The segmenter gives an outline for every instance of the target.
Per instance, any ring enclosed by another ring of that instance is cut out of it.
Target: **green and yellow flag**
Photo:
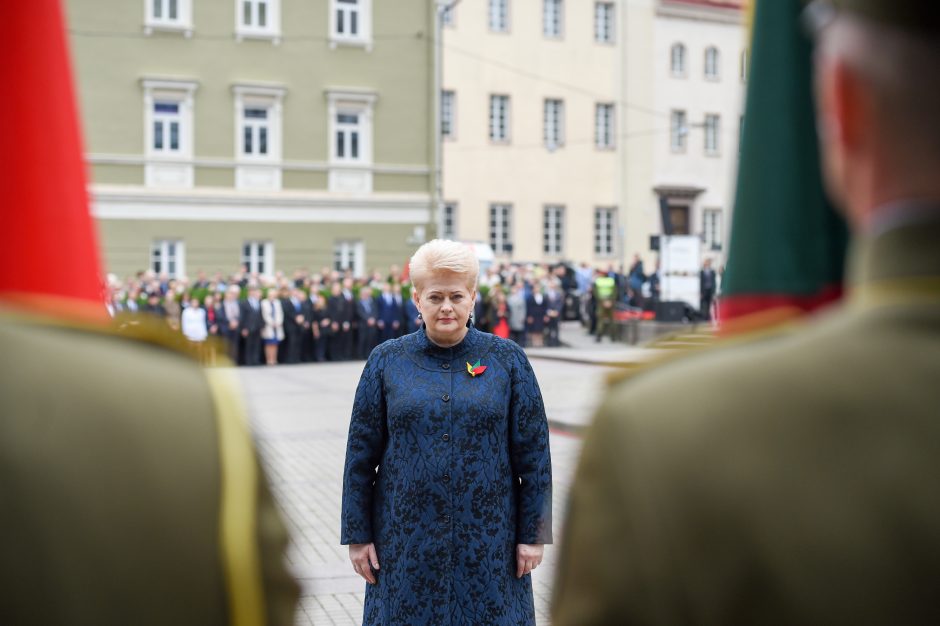
[[[801,24],[803,0],[754,0],[751,57],[740,159],[728,262],[723,283],[719,311],[723,322],[774,309],[809,311],[840,298],[847,238],[846,225],[827,200],[822,187],[812,91],[812,42]]]

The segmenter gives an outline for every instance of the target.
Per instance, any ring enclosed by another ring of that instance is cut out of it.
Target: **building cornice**
[[[143,166],[154,163],[193,166],[202,168],[229,169],[254,166],[279,167],[285,171],[303,171],[326,172],[335,169],[370,171],[374,174],[395,174],[427,176],[431,171],[429,166],[396,164],[375,164],[371,165],[355,164],[331,165],[324,161],[297,161],[287,160],[258,163],[247,162],[225,157],[199,157],[192,159],[151,159],[138,155],[105,154],[93,153],[85,155],[87,162],[92,165],[114,165]]]
[[[664,17],[714,22],[728,24],[743,25],[745,21],[745,15],[740,6],[736,6],[732,3],[702,2],[692,2],[672,0],[660,0],[656,8],[656,17]]]
[[[324,88],[324,95],[328,101],[332,102],[339,101],[345,101],[362,102],[371,105],[375,103],[378,98],[378,92],[367,88],[329,86]]]
[[[194,78],[177,77],[143,76],[139,80],[142,87],[146,90],[155,90],[184,91],[191,95],[197,90],[200,84],[198,80]]]

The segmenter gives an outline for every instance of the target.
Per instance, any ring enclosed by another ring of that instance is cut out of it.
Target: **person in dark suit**
[[[237,285],[230,285],[227,289],[223,300],[218,307],[218,322],[219,334],[226,342],[228,349],[228,354],[233,364],[238,364],[240,357],[244,360],[240,344],[242,340],[240,329],[241,306],[239,301],[240,289]]]
[[[330,361],[343,361],[351,358],[352,332],[352,319],[354,310],[347,306],[347,301],[343,291],[343,285],[338,282],[334,282],[331,288],[331,294],[327,301],[327,316],[330,320],[330,335],[328,345],[328,357]]]
[[[532,293],[526,298],[526,331],[533,347],[542,347],[544,338],[543,333],[547,319],[547,300],[542,291],[541,283],[535,282],[532,286]]]
[[[940,4],[932,0],[830,0],[810,7],[816,31],[815,88],[822,168],[830,197],[842,209],[851,230],[847,299],[806,320],[649,369],[612,387],[586,437],[571,494],[551,620],[554,626],[722,624],[799,625],[930,625],[940,623],[937,593],[940,564],[940,418],[940,145]],[[757,8],[791,4],[786,10],[796,14],[801,5],[774,0]],[[804,153],[793,154],[786,166],[805,166]],[[795,19],[780,29],[796,29]]]
[[[301,362],[302,351],[305,338],[310,335],[309,304],[303,291],[297,287],[290,291],[290,296],[281,301],[284,312],[284,327],[286,347],[286,354],[285,363],[294,364]]]
[[[248,298],[240,304],[239,327],[244,343],[244,364],[250,366],[261,365],[262,347],[261,333],[264,327],[264,321],[261,310],[261,289],[253,285],[248,292]]]
[[[715,272],[712,268],[712,264],[710,259],[705,259],[700,275],[700,317],[705,320],[711,320],[711,313],[712,303],[716,290],[717,285]]]
[[[391,284],[387,283],[383,283],[382,288],[382,293],[378,299],[378,327],[380,335],[379,341],[384,342],[400,335],[403,322],[404,311],[399,299],[396,299],[393,293]]]
[[[405,334],[409,334],[418,330],[422,322],[420,313],[412,298],[406,298],[403,304],[404,313],[403,311],[404,320],[402,326]]]
[[[565,303],[564,295],[560,289],[560,281],[557,279],[552,279],[549,284],[549,287],[546,293],[546,329],[547,345],[550,347],[556,347],[560,346],[559,330],[560,322]]]
[[[479,289],[476,294],[474,306],[472,322],[474,326],[483,332],[490,332],[487,316],[487,312],[486,299],[481,291]]]
[[[378,342],[377,311],[377,305],[372,296],[372,290],[368,287],[362,287],[359,294],[359,299],[356,303],[356,317],[358,324],[357,353],[358,358],[364,359],[368,358],[369,354]]]

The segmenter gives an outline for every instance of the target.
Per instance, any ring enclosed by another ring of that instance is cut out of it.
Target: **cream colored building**
[[[737,3],[705,0],[536,0],[490,0],[458,3],[447,16],[443,34],[442,124],[444,141],[442,234],[458,238],[490,242],[499,257],[516,261],[585,261],[598,266],[628,264],[635,252],[652,262],[651,237],[662,234],[659,197],[665,195],[680,232],[710,233],[704,251],[722,242],[733,195],[732,181],[743,92],[738,65],[743,46],[742,11]],[[685,74],[674,76],[670,64],[671,47],[678,42],[685,47]],[[717,75],[705,76],[705,50],[711,46],[720,52],[710,60],[710,71],[717,64]],[[672,150],[674,133],[681,132],[686,146]],[[713,144],[715,119],[705,115],[718,115],[717,146]],[[675,129],[678,111],[685,111],[685,122]]]

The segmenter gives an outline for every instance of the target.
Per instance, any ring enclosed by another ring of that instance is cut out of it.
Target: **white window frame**
[[[456,28],[456,14],[457,4],[450,0],[450,2],[441,6],[441,24],[443,27]]]
[[[543,138],[545,147],[551,152],[565,145],[565,103],[563,99],[557,98],[546,98],[543,102]]]
[[[611,150],[616,149],[616,143],[615,106],[611,103],[596,103],[595,108],[595,147],[600,150]]]
[[[152,241],[148,262],[148,267],[157,274],[165,273],[171,278],[178,278],[186,276],[185,263],[185,244],[182,239],[175,238],[159,239]],[[172,263],[173,267],[172,271],[167,268]],[[157,267],[156,263],[160,263],[160,268]]]
[[[371,51],[373,46],[373,11],[372,0],[329,0],[329,39],[331,48],[335,48],[340,45],[365,47],[367,51]],[[356,13],[356,19],[357,33],[349,33],[350,14]],[[340,33],[338,29],[340,24],[339,16],[340,12],[344,14],[343,25],[346,32]]]
[[[281,0],[235,0],[235,31],[237,40],[252,38],[257,39],[269,39],[276,44],[280,44],[281,32]],[[265,5],[265,26],[244,23],[244,8],[247,3],[252,7],[250,11],[253,20],[258,20],[261,12],[260,5]]]
[[[670,49],[670,73],[672,77],[683,78],[687,76],[687,50],[685,45],[679,42],[675,42]]]
[[[716,156],[720,155],[721,149],[721,143],[720,139],[721,131],[721,119],[719,114],[706,114],[703,126],[704,130],[704,150],[706,155],[711,156]]]
[[[507,94],[490,94],[489,99],[489,138],[492,143],[501,144],[508,144],[511,140],[511,97]]]
[[[670,148],[673,153],[685,153],[687,149],[688,123],[686,111],[673,109],[670,114]]]
[[[327,111],[328,117],[327,122],[329,165],[329,190],[334,191],[350,191],[368,193],[372,191],[373,176],[372,170],[374,155],[374,107],[378,97],[375,92],[364,90],[327,90],[326,95],[328,102]],[[359,137],[359,158],[353,159],[347,156],[340,158],[338,154],[337,133],[339,129],[338,114],[356,115],[358,119]]]
[[[334,270],[343,271],[347,269],[352,269],[354,277],[363,277],[366,265],[365,260],[365,243],[361,240],[338,240],[334,242],[333,251],[333,261],[332,266]]]
[[[513,222],[513,205],[509,203],[491,203],[489,207],[488,240],[496,256],[511,255],[513,246],[512,234]]]
[[[275,272],[274,269],[274,243],[269,240],[247,240],[242,243],[240,257],[241,261],[241,265],[247,266],[249,274],[257,273],[262,276],[273,276]],[[245,254],[245,247],[251,246],[248,255]]]
[[[613,44],[615,41],[615,32],[614,27],[615,23],[614,16],[615,7],[613,2],[595,2],[594,9],[594,38],[595,42],[605,44]]]
[[[283,131],[283,100],[287,89],[278,86],[251,84],[238,84],[233,86],[234,100],[236,180],[236,187],[240,189],[280,190],[281,186],[281,174]],[[246,122],[245,110],[257,108],[266,109],[268,113],[267,122],[267,154],[245,153],[244,148],[244,130],[246,123],[255,127],[258,123]]]
[[[562,205],[545,205],[543,208],[543,254],[552,257],[560,257],[564,255],[565,241],[564,233],[565,219],[565,207]]]
[[[506,33],[510,32],[510,26],[511,22],[510,17],[510,4],[511,0],[488,0],[488,27],[490,32],[499,33]]]
[[[723,211],[719,208],[705,208],[703,211],[703,239],[706,247],[706,251],[719,252],[723,249]]]
[[[194,96],[199,84],[194,81],[143,79],[141,83],[143,88],[145,165],[145,187],[192,187],[194,182],[193,166],[194,144]],[[179,106],[178,120],[179,124],[179,150],[171,151],[166,149],[157,151],[154,147],[154,128],[158,116],[155,111],[155,105],[160,102],[173,103]]]
[[[710,46],[706,48],[704,55],[704,77],[708,80],[716,81],[721,79],[721,72],[720,63],[721,57],[719,49],[715,46]]]
[[[564,35],[564,25],[565,7],[564,0],[543,0],[543,37],[551,39],[562,39]]]
[[[456,94],[455,90],[448,90],[446,89],[441,91],[441,135],[443,139],[453,140],[457,138],[456,119]]]
[[[444,239],[456,239],[457,235],[457,225],[458,203],[452,201],[444,203],[442,209],[440,238]]]
[[[617,218],[617,209],[614,207],[595,207],[594,224],[594,243],[593,248],[595,257],[608,258],[615,256],[617,252],[617,246],[616,233],[618,225]]]
[[[144,35],[150,35],[155,31],[182,32],[187,38],[191,37],[193,32],[192,9],[192,0],[144,0]],[[175,19],[170,17],[169,8],[173,1],[176,5],[177,15]],[[157,8],[161,9],[162,16],[155,15]]]

